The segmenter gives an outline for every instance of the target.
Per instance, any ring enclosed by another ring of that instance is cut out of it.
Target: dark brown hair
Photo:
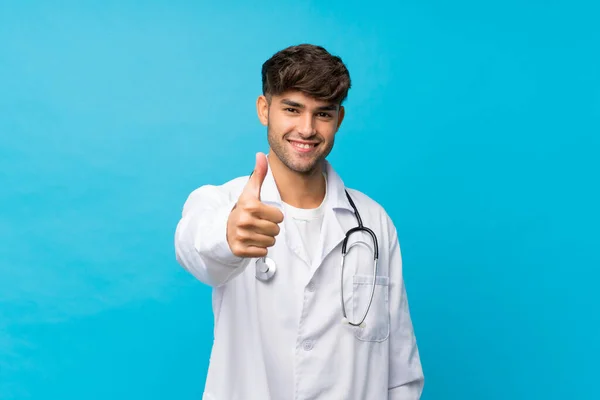
[[[346,98],[351,85],[349,72],[340,57],[331,55],[324,47],[308,44],[301,44],[286,48],[276,53],[262,65],[262,76],[263,94],[270,100],[271,95],[280,95],[287,91],[296,90],[316,99],[341,104]]]

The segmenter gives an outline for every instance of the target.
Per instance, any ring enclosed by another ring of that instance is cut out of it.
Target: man
[[[256,102],[259,121],[267,127],[268,157],[258,152],[253,174],[237,178],[219,186],[205,185],[193,191],[185,203],[175,236],[177,261],[198,279],[213,288],[214,340],[204,396],[205,400],[266,400],[309,399],[344,400],[419,399],[423,388],[423,375],[403,281],[400,249],[394,224],[381,206],[361,192],[347,188],[326,159],[334,144],[334,138],[344,118],[343,102],[351,85],[348,71],[340,58],[333,56],[320,46],[298,45],[280,51],[264,63],[262,69],[263,93]],[[358,212],[363,226],[371,229],[377,241],[366,230],[353,232],[345,245],[346,233],[359,225],[353,206]],[[378,250],[377,271],[374,275],[374,252]],[[342,251],[347,251],[342,276]],[[363,246],[350,247],[358,241],[366,242]]]

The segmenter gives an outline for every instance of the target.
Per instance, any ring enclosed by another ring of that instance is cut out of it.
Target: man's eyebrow
[[[339,107],[335,104],[332,104],[323,106],[317,108],[317,110],[322,111],[336,111],[338,108]]]
[[[293,107],[303,109],[306,107],[302,104],[288,99],[284,99],[280,102],[283,104]],[[330,105],[325,105],[323,106],[317,107],[316,111],[335,111],[338,109],[337,105],[333,104],[328,104]]]
[[[281,103],[292,107],[301,108],[305,108],[305,106],[301,104],[288,99],[283,99],[281,102]]]

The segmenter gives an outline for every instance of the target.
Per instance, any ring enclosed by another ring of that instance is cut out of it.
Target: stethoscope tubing
[[[341,283],[340,287],[342,312],[343,316],[343,322],[356,327],[365,327],[365,321],[372,304],[375,290],[378,267],[378,259],[379,253],[377,236],[371,229],[364,227],[358,210],[352,199],[347,191],[345,191],[347,197],[353,210],[357,220],[358,226],[347,231],[342,245],[341,272]],[[369,247],[364,241],[358,241],[348,246],[349,237],[355,232],[366,232],[371,236],[374,245],[373,250],[374,255],[373,266],[373,280],[371,284],[371,292],[369,297],[369,301],[362,316],[358,322],[350,321],[347,316],[344,297],[344,269],[346,256],[352,247],[359,244],[363,244]],[[271,258],[265,256],[256,261],[256,278],[262,281],[270,280],[274,275],[277,269],[276,264]]]

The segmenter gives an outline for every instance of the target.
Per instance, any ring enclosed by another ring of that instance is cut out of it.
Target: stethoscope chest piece
[[[263,257],[256,261],[256,278],[262,281],[266,281],[271,279],[274,275],[276,271],[276,264],[272,259],[267,257]]]

